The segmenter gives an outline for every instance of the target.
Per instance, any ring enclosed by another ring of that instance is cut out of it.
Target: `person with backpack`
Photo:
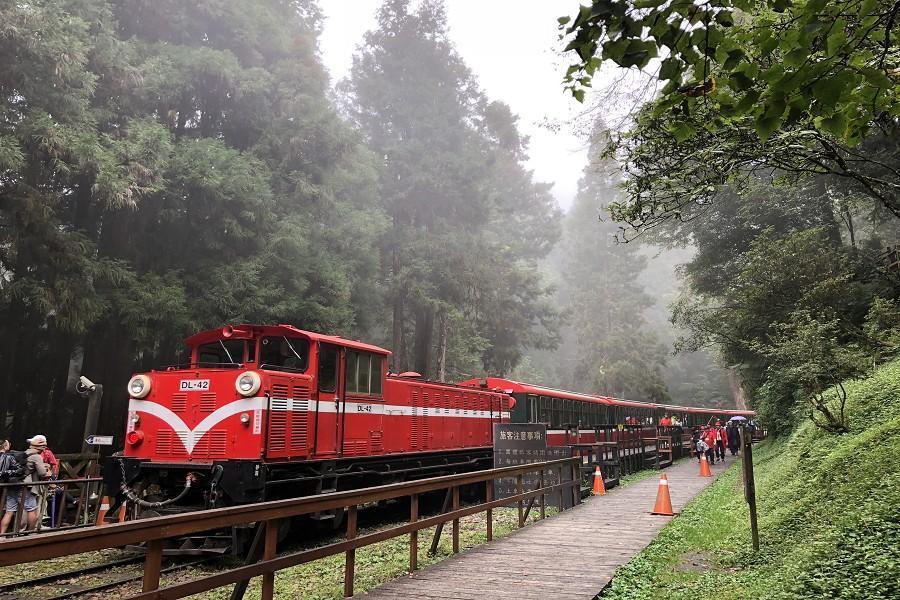
[[[40,487],[26,485],[40,480],[48,476],[50,471],[40,455],[46,447],[46,436],[38,435],[28,440],[30,447],[26,452],[10,451],[6,453],[13,456],[18,466],[15,475],[10,477],[10,482],[21,482],[27,484],[23,487],[16,486],[7,490],[5,513],[0,521],[0,534],[6,533],[13,519],[18,513],[21,501],[24,494],[24,509],[26,513],[27,530],[32,530],[36,528],[37,522],[38,496],[41,492]]]

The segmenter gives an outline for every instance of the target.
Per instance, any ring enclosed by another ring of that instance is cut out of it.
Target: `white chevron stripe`
[[[155,402],[131,398],[129,402],[129,411],[143,412],[154,416],[164,421],[178,434],[187,452],[191,454],[194,448],[207,432],[226,418],[242,412],[265,408],[267,400],[264,396],[236,400],[217,409],[206,417],[193,429],[189,428],[180,417],[167,407]]]
[[[188,427],[181,417],[167,407],[152,401],[130,398],[128,411],[141,412],[152,415],[163,421],[175,431],[189,455],[206,433],[225,419],[236,414],[267,408],[268,399],[264,397],[252,397],[233,401],[217,409],[206,417],[192,429]],[[432,407],[416,407],[400,405],[389,405],[378,402],[368,403],[346,402],[346,414],[351,415],[355,414],[362,415],[414,416],[491,419],[497,416],[489,411],[466,409],[451,409]],[[333,401],[319,401],[318,413],[337,413],[337,403]],[[283,407],[276,408],[272,410],[292,412],[302,404],[292,402],[290,398],[278,400],[288,400]],[[305,412],[316,412],[316,401],[309,401]],[[501,419],[509,419],[510,413],[505,411],[500,414]],[[295,412],[303,412],[304,408],[300,408]]]

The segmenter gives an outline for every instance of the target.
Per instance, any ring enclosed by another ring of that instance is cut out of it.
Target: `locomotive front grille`
[[[289,416],[289,408],[290,400],[286,398],[277,398],[273,397],[270,401],[269,421],[270,420],[268,447],[269,451],[284,451],[287,447],[287,435]],[[276,393],[276,388],[282,386],[273,386],[273,394]],[[284,392],[286,396],[286,386],[284,386]]]
[[[185,412],[187,405],[187,393],[177,393],[173,395],[171,401],[171,408],[173,412]]]
[[[216,398],[217,398],[215,393],[204,393],[201,395],[200,408],[200,412],[213,412],[216,407]]]
[[[197,458],[224,458],[227,454],[227,431],[218,429],[207,432],[200,438],[195,447],[192,455]],[[201,432],[194,433],[199,436]]]
[[[186,438],[188,431],[182,431],[160,430],[157,434],[156,446],[157,454],[178,457],[187,457],[187,452],[182,442],[182,438]]]
[[[269,404],[269,419],[267,451],[270,455],[293,456],[302,456],[308,453],[308,414],[310,398],[310,391],[309,387],[299,382],[294,382],[274,380],[271,385],[271,398]]]

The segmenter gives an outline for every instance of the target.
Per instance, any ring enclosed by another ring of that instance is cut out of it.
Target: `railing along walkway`
[[[657,494],[658,478],[651,477],[627,486],[614,489],[605,496],[591,498],[580,505],[488,544],[475,547],[415,573],[395,580],[356,597],[370,600],[414,598],[418,600],[509,600],[592,599],[610,581],[616,568],[626,563],[652,541],[671,517],[650,515]],[[718,462],[713,468],[714,478],[700,478],[697,460],[686,460],[666,469],[674,511],[678,511],[736,459],[729,456],[724,467]]]
[[[565,459],[493,469],[301,498],[274,501],[131,521],[102,527],[61,531],[0,541],[0,566],[14,565],[147,541],[142,593],[132,597],[150,600],[180,598],[234,584],[241,588],[249,578],[262,576],[261,599],[270,600],[274,597],[275,572],[336,554],[345,554],[344,596],[353,596],[356,549],[400,536],[409,536],[411,572],[417,568],[419,530],[448,522],[452,523],[451,537],[454,553],[459,551],[459,518],[485,512],[486,539],[492,540],[493,509],[510,504],[518,505],[518,527],[524,527],[527,513],[536,504],[543,518],[547,497],[555,493],[572,499],[565,505],[577,505],[580,500],[580,458]],[[159,589],[164,540],[249,523],[266,523],[260,530],[263,548],[260,561]],[[346,541],[277,556],[279,520],[336,509],[347,509]],[[359,536],[357,529],[358,506],[409,497],[410,517],[407,524]],[[422,494],[447,490],[453,503],[438,515],[422,517],[419,513],[419,498]],[[460,505],[460,489],[464,486],[484,486],[486,501],[469,507]],[[500,478],[515,478],[517,493],[504,499],[493,500],[494,482]],[[539,482],[537,489],[526,490],[523,483],[528,475],[536,476]]]

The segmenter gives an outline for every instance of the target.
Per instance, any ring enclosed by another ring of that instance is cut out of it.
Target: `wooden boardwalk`
[[[520,599],[524,600],[591,599],[610,581],[617,567],[626,563],[650,543],[671,517],[649,515],[656,499],[659,477],[652,477],[621,488],[614,488],[606,496],[589,498],[582,505],[526,527],[491,543],[475,547],[415,573],[392,581],[354,597],[370,599],[469,600]],[[713,468],[713,478],[700,478],[697,460],[686,460],[666,469],[673,507],[677,512],[737,459],[729,457],[724,467],[718,462]]]

